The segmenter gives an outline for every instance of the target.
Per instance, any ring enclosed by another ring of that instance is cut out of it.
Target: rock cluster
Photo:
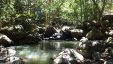
[[[16,52],[14,48],[9,48],[11,47],[8,48],[7,46],[7,48],[1,45],[0,48],[0,64],[23,64],[21,63],[25,64],[25,62],[21,59],[23,58],[18,57],[14,54],[16,54]]]
[[[53,58],[53,64],[113,64],[113,48],[109,47],[107,48],[102,52],[96,51],[97,50],[91,51],[92,50],[88,51],[90,50],[85,51],[88,52],[86,57],[85,55],[82,54],[84,53],[80,54],[80,52],[76,51],[78,50],[72,49],[66,49],[62,51],[57,55],[54,57]]]
[[[80,29],[76,29],[68,26],[64,26],[60,29],[57,29],[53,27],[49,27],[44,31],[44,35],[43,38],[46,39],[44,38],[48,39],[59,40],[75,40],[80,39],[83,35],[83,30]],[[43,35],[43,34],[42,33],[42,35]]]
[[[53,63],[54,64],[70,64],[83,63],[85,59],[84,58],[84,57],[75,50],[73,49],[66,49],[61,52],[54,58]]]

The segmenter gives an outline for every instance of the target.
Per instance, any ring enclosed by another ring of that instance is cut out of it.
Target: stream
[[[78,42],[76,41],[64,41],[56,40],[58,41],[54,40],[44,40],[40,42],[38,43],[40,44],[27,45],[13,46],[11,46],[15,48],[17,52],[16,51],[16,55],[21,57],[25,59],[23,60],[27,62],[27,64],[51,64],[51,58],[55,56],[57,54],[62,50],[66,48],[76,48],[76,46]]]

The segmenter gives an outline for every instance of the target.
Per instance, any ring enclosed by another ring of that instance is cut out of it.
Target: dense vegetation
[[[82,61],[84,62],[84,64],[88,64],[86,63],[93,64],[108,64],[105,62],[109,62],[109,60],[113,59],[113,34],[113,15],[109,14],[108,13],[113,10],[113,1],[111,0],[0,0],[0,45],[0,50],[1,57],[3,53],[6,57],[5,59],[1,59],[1,62],[5,60],[6,63],[8,59],[8,58],[10,51],[7,50],[13,50],[13,52],[17,52],[16,51],[12,49],[6,48],[4,46],[14,45],[39,43],[39,41],[44,40],[64,40],[79,41],[76,47],[76,49],[82,53],[82,55],[81,55],[75,50],[75,51],[72,49],[67,49],[63,51],[65,54],[65,51],[70,52],[70,58],[72,57],[73,59],[73,61],[70,61],[74,64],[75,64],[74,60],[75,61],[79,59],[81,60],[79,57],[80,56],[84,59]],[[54,49],[53,42],[52,43],[52,44],[47,43],[47,46],[45,46],[44,49],[47,47]],[[58,42],[54,44],[56,48],[60,48],[61,44],[60,41],[58,44]],[[61,57],[60,60],[64,59],[61,56],[63,56],[63,54],[59,54],[58,59]],[[67,48],[71,45],[69,45],[65,43],[65,47]],[[38,46],[43,48],[43,43],[40,43],[42,44]],[[52,61],[56,59],[54,58],[52,58]],[[74,56],[78,56],[78,58],[75,57]],[[66,56],[66,59],[69,59],[69,57],[67,58]],[[22,58],[18,59],[21,60],[22,60]],[[73,54],[73,58],[71,55]],[[11,55],[9,58],[12,57]],[[56,46],[57,43],[58,46]],[[85,58],[85,62],[84,61]]]
[[[65,25],[74,26],[76,26],[75,27],[80,25],[84,22],[87,21],[91,21],[96,20],[96,24],[98,24],[102,25],[97,27],[101,29],[102,26],[102,31],[105,32],[106,30],[103,30],[104,24],[105,23],[101,22],[103,16],[105,11],[111,10],[113,9],[112,0],[70,0],[72,1],[68,0],[1,0],[0,3],[0,33],[2,33],[6,35],[14,41],[22,40],[24,38],[28,37],[28,35],[35,33],[35,35],[39,33],[43,34],[43,31],[37,33],[38,30],[40,30],[39,27],[43,27],[45,28],[53,26],[54,27],[60,28]],[[50,34],[49,35],[49,36],[54,34],[55,33],[55,31],[53,28],[50,28],[49,32],[47,30],[46,33],[54,32],[54,33]],[[85,24],[86,33],[93,29],[91,28],[87,24],[87,28]],[[25,40],[27,40],[32,39],[29,37],[30,38]],[[83,29],[83,30],[85,29],[81,28],[79,29]],[[54,30],[52,31],[50,31],[52,29]],[[109,27],[105,28],[107,29]],[[43,35],[46,36],[48,35]],[[12,36],[13,34],[13,38]]]
[[[112,6],[112,2],[109,0],[70,0],[72,1],[68,0],[1,0],[0,3],[0,28],[12,26],[16,29],[15,25],[22,25],[22,26],[25,31],[29,31],[34,28],[31,28],[31,26],[33,27],[38,26],[42,24],[47,27],[49,25],[55,26],[62,25],[62,24],[65,25],[69,24],[70,25],[75,25],[79,24],[84,21],[89,20],[100,20],[103,14],[104,10],[108,10],[113,8]]]

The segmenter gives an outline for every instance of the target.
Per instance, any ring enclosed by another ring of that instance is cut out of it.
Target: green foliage
[[[111,4],[111,8],[113,11],[113,4]]]
[[[64,20],[68,21],[70,23],[78,24],[84,21],[91,20],[101,20],[101,18],[105,9],[106,11],[109,7],[109,9],[113,9],[113,4],[107,0],[0,0],[0,21],[3,21],[0,24],[1,26],[4,21],[2,20],[6,20],[10,25],[14,25],[21,24],[27,19],[32,19],[32,24],[35,23],[35,24],[38,23],[36,24],[42,23],[46,26],[47,25],[52,25],[50,24],[55,23],[54,19],[57,18],[62,19],[62,20],[65,24]],[[19,18],[23,20],[19,20],[17,23],[16,19],[20,19]],[[26,16],[24,17],[22,18],[22,16]],[[26,19],[23,19],[24,18]],[[35,21],[36,20],[38,21]]]

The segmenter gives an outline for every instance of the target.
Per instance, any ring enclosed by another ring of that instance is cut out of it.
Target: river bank
[[[94,64],[92,63],[99,64],[104,64],[102,63],[106,64],[110,62],[111,62],[113,55],[112,57],[113,51],[112,52],[113,46],[112,48],[113,44],[113,32],[111,20],[106,20],[104,19],[101,23],[98,21],[93,20],[91,21],[86,21],[81,24],[76,26],[77,27],[67,26],[62,26],[61,28],[57,28],[52,26],[47,27],[37,26],[37,28],[36,28],[31,32],[26,32],[22,31],[18,32],[17,30],[17,32],[14,30],[9,30],[9,28],[5,29],[1,29],[0,32],[1,33],[0,36],[0,44],[4,46],[10,46],[29,44],[27,45],[38,44],[36,45],[40,44],[41,41],[53,40],[58,41],[58,40],[63,41],[61,40],[66,41],[74,41],[76,44],[76,41],[80,42],[74,47],[76,48],[69,48],[67,44],[66,46],[67,46],[66,48],[77,50],[77,52],[81,54],[85,59],[84,61],[85,61],[84,63]],[[59,60],[57,63],[61,63],[63,62],[58,62],[63,59],[59,58]],[[52,61],[54,61],[55,58],[57,58],[57,56],[55,56]],[[57,46],[52,46],[53,48]],[[46,46],[50,45],[52,44],[49,44]],[[58,52],[62,52],[61,50]],[[69,54],[67,55],[71,57]],[[68,59],[63,58],[66,60]],[[58,55],[60,54],[58,53],[57,53]],[[62,54],[61,58],[63,56]],[[72,59],[75,60],[77,59]],[[76,54],[75,56],[77,56]],[[70,62],[69,60],[68,62]],[[7,51],[7,48],[6,49]]]

